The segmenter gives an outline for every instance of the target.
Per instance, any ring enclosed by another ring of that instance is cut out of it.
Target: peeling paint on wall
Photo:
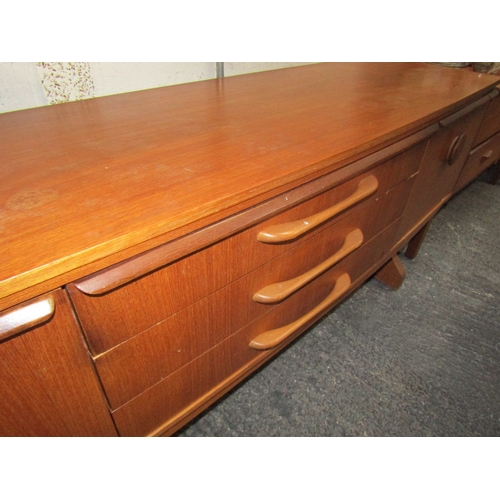
[[[55,62],[51,63],[47,62],[38,62],[37,65],[41,78],[42,86],[46,95],[49,104],[54,104],[84,99],[94,97],[95,91],[89,63],[83,62]]]

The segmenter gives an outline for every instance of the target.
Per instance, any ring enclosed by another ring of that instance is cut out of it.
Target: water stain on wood
[[[34,209],[42,206],[54,200],[57,196],[57,192],[53,190],[48,189],[44,190],[30,190],[21,192],[11,197],[6,204],[6,208],[15,211],[25,211]]]

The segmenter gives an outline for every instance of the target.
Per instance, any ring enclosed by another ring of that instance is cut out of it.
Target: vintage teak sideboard
[[[500,157],[500,105],[498,77],[422,63],[357,64],[343,63],[312,65],[123,94],[2,114],[0,118],[0,434],[6,436],[143,436],[172,434],[311,326],[372,275],[397,289],[405,274],[398,252],[415,257],[432,217],[451,196],[481,174]]]

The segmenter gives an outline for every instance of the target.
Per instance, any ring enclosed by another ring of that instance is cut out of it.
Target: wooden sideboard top
[[[500,78],[422,63],[337,63],[312,65],[168,87],[0,114],[0,310],[129,256],[175,238],[264,199],[267,194],[275,194],[303,180],[331,171],[424,127],[494,89]]]

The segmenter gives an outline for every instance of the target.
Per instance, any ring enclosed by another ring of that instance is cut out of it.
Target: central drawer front
[[[312,238],[293,248],[279,257],[267,263],[236,281],[231,286],[230,330],[235,331],[269,310],[274,304],[286,299],[306,280],[305,284],[320,275],[323,264],[328,265],[328,260],[339,266],[351,256],[356,253],[394,221],[401,216],[405,207],[406,200],[415,179],[410,178],[376,200],[359,210],[355,211],[333,225],[326,227]],[[350,269],[351,276],[355,274],[356,269]],[[393,244],[387,240],[387,245]],[[304,276],[310,274],[309,278]],[[255,296],[260,292],[260,296]]]
[[[164,320],[282,254],[312,237],[319,231],[345,217],[399,184],[417,171],[425,146],[425,141],[420,143],[356,177],[330,189],[322,188],[322,193],[294,207],[251,228],[174,262],[144,276],[104,293],[84,293],[86,279],[67,287],[76,309],[93,354],[98,355],[129,339]],[[281,244],[268,244],[258,240],[258,234],[264,229],[304,218],[332,208],[341,207],[340,211],[314,229]],[[109,274],[120,275],[120,265],[99,273],[99,279]],[[127,270],[134,266],[134,259],[126,263]]]
[[[95,363],[112,408],[118,407],[188,363],[258,317],[269,312],[278,303],[284,301],[287,297],[280,298],[277,302],[261,303],[253,299],[254,294],[268,285],[295,278],[320,267],[322,263],[333,257],[330,268],[337,265],[342,267],[345,259],[348,264],[350,255],[356,253],[358,248],[365,245],[394,221],[402,214],[407,196],[411,189],[413,178],[409,178],[376,200],[342,219],[335,224],[323,228],[315,236],[294,246],[287,252],[222,289],[199,301],[96,358]],[[356,279],[361,269],[349,268],[350,276]],[[326,270],[320,270],[302,285],[314,280]],[[389,248],[393,242],[385,241]]]
[[[351,282],[355,284],[366,277],[366,272],[386,259],[388,248],[387,241],[392,241],[396,234],[397,222],[396,222],[336,266],[260,317],[202,355],[187,364],[124,405],[112,412],[120,434],[126,436],[140,436],[155,433],[163,424],[170,425],[168,420],[176,418],[184,411],[194,410],[197,405],[214,396],[243,372],[249,370],[263,359],[273,355],[276,349],[262,351],[251,348],[249,343],[263,332],[298,320],[327,298],[341,276],[348,274]],[[318,317],[349,293],[352,287],[348,287],[337,300],[295,332],[289,341],[298,335]]]
[[[232,244],[229,248],[229,261],[231,265],[228,269],[231,282],[272,259],[290,250],[293,246],[301,244],[305,239],[315,235],[315,230],[303,233],[300,237],[279,244],[264,243],[258,239],[259,233],[268,231],[270,227],[296,221],[320,212],[341,202],[359,188],[361,182],[369,177],[374,177],[379,185],[376,192],[353,205],[351,210],[356,210],[415,174],[418,170],[427,142],[423,142],[410,149],[386,161],[374,169],[318,196],[269,220],[263,222],[239,234],[232,238]],[[348,214],[350,210],[346,210],[325,224],[332,224]]]

